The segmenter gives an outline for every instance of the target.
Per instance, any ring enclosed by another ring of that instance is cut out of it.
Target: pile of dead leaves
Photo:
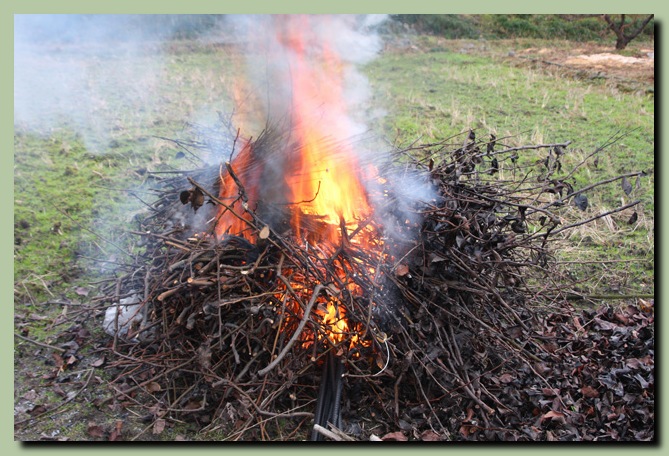
[[[605,306],[595,310],[552,313],[543,320],[543,349],[556,356],[523,366],[511,362],[496,370],[484,374],[475,381],[495,394],[498,400],[495,413],[488,416],[486,425],[478,418],[481,409],[472,401],[450,406],[447,414],[453,416],[448,422],[451,440],[480,441],[653,441],[655,437],[654,368],[654,314],[643,306],[630,305],[616,308]],[[400,430],[380,429],[383,440],[444,440],[444,436],[436,436],[423,426],[425,420],[418,410],[408,409],[400,421]],[[350,430],[359,431],[364,427],[364,422],[355,422]]]

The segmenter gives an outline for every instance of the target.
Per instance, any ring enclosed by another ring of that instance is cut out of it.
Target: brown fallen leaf
[[[392,432],[387,434],[382,437],[382,440],[387,441],[385,440],[394,441],[406,441],[408,440],[406,436],[400,431],[395,431],[397,432]]]
[[[440,441],[441,439],[439,435],[435,432],[431,430],[425,430],[420,436],[420,440],[425,441]]]
[[[106,360],[105,361],[105,357],[102,357],[92,361],[90,365],[93,367],[100,367],[104,365]]]
[[[555,388],[542,388],[541,390],[544,396],[551,397],[553,397],[559,395],[559,390]]]
[[[32,416],[36,416],[40,415],[44,413],[48,410],[46,406],[42,405],[36,405],[36,406],[32,408],[33,409],[27,411],[28,414]]]
[[[653,310],[654,304],[654,300],[646,300],[639,298],[638,301],[639,309],[643,312],[647,313],[651,313]]]
[[[152,432],[155,435],[161,434],[164,430],[166,425],[166,421],[163,419],[157,419],[154,423]]]
[[[123,421],[117,419],[115,427],[112,431],[109,438],[109,441],[118,441],[121,436],[122,429],[123,425]]]
[[[401,277],[407,274],[408,274],[409,270],[408,266],[404,264],[401,264],[397,266],[395,271],[396,275],[396,276]]]
[[[555,421],[563,425],[566,421],[565,416],[563,413],[554,411],[550,411],[546,413],[541,417],[540,422],[542,423],[546,420],[550,419],[551,421]]]
[[[104,437],[104,431],[102,427],[94,423],[90,422],[88,425],[87,431],[89,436],[93,438],[100,438]]]
[[[157,382],[149,382],[146,386],[146,390],[149,392],[157,392],[161,391],[162,388],[161,387]]]
[[[478,426],[469,424],[465,424],[460,427],[459,431],[461,435],[465,438],[468,438],[470,434],[471,435],[479,431],[480,429]]]
[[[52,357],[54,360],[56,367],[58,367],[60,369],[64,366],[65,362],[62,357],[58,354],[56,353],[52,353]]]
[[[599,397],[599,392],[594,388],[588,385],[585,386],[581,388],[581,393],[582,393],[584,397],[592,398],[596,398]]]
[[[84,287],[76,287],[75,290],[74,290],[77,295],[82,296],[88,296],[90,290]]]
[[[506,383],[507,384],[512,382],[515,378],[516,377],[511,374],[507,373],[503,373],[505,374],[500,375],[499,379],[502,383]]]

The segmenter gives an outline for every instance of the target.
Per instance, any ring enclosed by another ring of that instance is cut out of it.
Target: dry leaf
[[[431,430],[425,430],[420,436],[420,440],[425,441],[440,441],[441,439],[439,435],[435,432]]]
[[[653,311],[654,304],[654,300],[646,300],[639,298],[638,300],[639,308],[642,312],[649,313]]]
[[[191,194],[191,203],[192,207],[195,212],[204,204],[204,195],[200,189],[198,188],[194,188]]]
[[[166,421],[163,419],[157,419],[154,423],[152,432],[155,435],[161,434],[164,430],[166,425]]]
[[[383,359],[382,355],[378,354],[376,358],[376,362],[377,366],[379,369],[383,369],[386,364],[385,360]]]
[[[27,411],[28,414],[32,416],[37,416],[42,414],[46,412],[47,410],[46,406],[42,405],[36,405],[36,406],[32,408],[33,409]]]
[[[106,360],[104,356],[93,361],[90,365],[93,367],[100,367],[104,365]]]
[[[623,177],[622,182],[622,187],[625,194],[629,196],[631,193],[633,189],[631,184],[629,182],[626,177]]]
[[[117,441],[121,436],[121,434],[123,423],[121,420],[117,420],[115,428],[112,431],[109,438],[109,441]]]
[[[505,374],[500,375],[499,380],[503,383],[511,383],[515,378],[514,376],[508,373],[503,373]]]
[[[550,411],[548,412],[542,416],[540,421],[542,424],[545,420],[549,419],[552,421],[556,421],[562,424],[566,422],[564,414],[559,412],[554,411]]]
[[[149,392],[157,392],[161,391],[162,388],[161,387],[157,382],[149,382],[146,386],[146,390]]]
[[[597,390],[590,386],[587,385],[581,388],[581,393],[582,393],[584,397],[592,398],[596,398],[599,397],[599,393]]]
[[[469,424],[465,424],[460,427],[459,431],[461,435],[465,438],[468,438],[470,434],[471,435],[479,431],[480,430],[479,426]]]
[[[57,366],[60,370],[64,365],[65,363],[62,357],[56,353],[52,353],[52,356],[55,362],[56,368]]]
[[[181,203],[185,205],[186,204],[190,201],[191,197],[191,194],[192,190],[185,190],[187,191],[182,191],[180,194],[180,199]]]
[[[77,295],[84,296],[88,296],[89,292],[90,291],[86,288],[82,287],[76,287],[75,290],[74,290]]]
[[[408,266],[404,264],[401,264],[397,266],[395,272],[398,277],[401,277],[407,274],[408,274],[409,270]]]
[[[98,425],[94,423],[89,423],[88,426],[87,431],[89,436],[95,438],[100,438],[104,437],[104,431],[101,426]]]
[[[396,441],[406,441],[408,440],[406,436],[400,431],[389,433],[382,437],[382,440],[387,441],[385,440]]]

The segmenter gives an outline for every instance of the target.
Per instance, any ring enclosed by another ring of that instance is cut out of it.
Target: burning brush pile
[[[513,409],[498,396],[499,384],[487,383],[493,375],[518,369],[534,373],[557,355],[546,349],[539,307],[556,301],[568,287],[556,280],[551,263],[550,239],[562,222],[558,211],[577,195],[568,183],[547,177],[538,186],[531,171],[515,165],[520,148],[506,148],[494,140],[478,143],[472,135],[452,151],[443,143],[396,151],[393,164],[380,167],[373,179],[376,196],[349,181],[329,212],[315,203],[346,177],[356,176],[355,167],[341,179],[327,180],[332,171],[318,166],[307,194],[273,192],[262,166],[287,139],[270,130],[255,140],[245,141],[236,158],[223,164],[186,172],[160,180],[162,196],[150,207],[137,232],[142,252],[106,293],[119,303],[108,308],[104,327],[115,337],[113,350],[121,354],[115,364],[121,398],[147,393],[155,417],[191,415],[203,425],[226,428],[234,438],[262,439],[273,425],[281,426],[286,438],[303,438],[308,429],[332,426],[362,435],[387,431],[400,422],[445,438],[453,432],[452,424],[467,409],[489,428]],[[431,199],[407,203],[389,181],[416,182],[433,191]],[[543,153],[555,166],[567,143],[521,148]],[[178,141],[186,148],[209,147],[202,141]],[[523,175],[525,180],[499,179],[499,173]],[[364,428],[366,423],[386,422],[384,429]],[[445,157],[440,164],[415,157]],[[530,165],[546,175],[545,163]],[[343,428],[342,414],[350,419]],[[196,219],[197,227],[184,223]],[[286,191],[293,189],[286,178]]]
[[[532,402],[506,390],[502,379],[520,372],[536,381],[559,355],[547,348],[541,308],[557,303],[565,289],[551,263],[551,239],[566,227],[559,211],[588,202],[565,178],[557,178],[569,143],[511,147],[496,138],[476,139],[474,132],[439,143],[395,149],[381,160],[378,155],[357,154],[344,118],[336,83],[310,71],[298,58],[291,69],[290,121],[269,123],[254,139],[222,117],[219,128],[199,131],[197,139],[173,140],[186,154],[223,156],[219,163],[171,174],[156,174],[158,199],[149,205],[136,230],[138,253],[105,291],[110,302],[103,327],[114,337],[110,344],[116,396],[124,405],[145,407],[148,420],[184,420],[195,422],[202,432],[222,431],[232,440],[368,439],[398,432],[425,440],[449,440],[481,434],[480,439],[519,439],[528,436],[508,429],[523,421],[518,405]],[[464,421],[477,431],[461,434]],[[283,41],[300,50],[299,38]],[[528,153],[543,158],[528,160]]]

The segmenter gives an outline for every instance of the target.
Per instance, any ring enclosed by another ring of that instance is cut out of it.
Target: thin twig
[[[36,345],[41,347],[60,352],[62,353],[66,351],[65,349],[60,348],[44,343],[34,340],[16,333],[14,333],[14,336],[18,338]]]
[[[311,310],[316,301],[320,292],[326,287],[322,284],[318,284],[313,291],[312,296],[305,309],[304,314],[296,330],[291,338],[284,348],[268,366],[258,371],[258,375],[263,376],[272,370],[285,356],[290,350],[301,334],[307,322],[310,318]]]

